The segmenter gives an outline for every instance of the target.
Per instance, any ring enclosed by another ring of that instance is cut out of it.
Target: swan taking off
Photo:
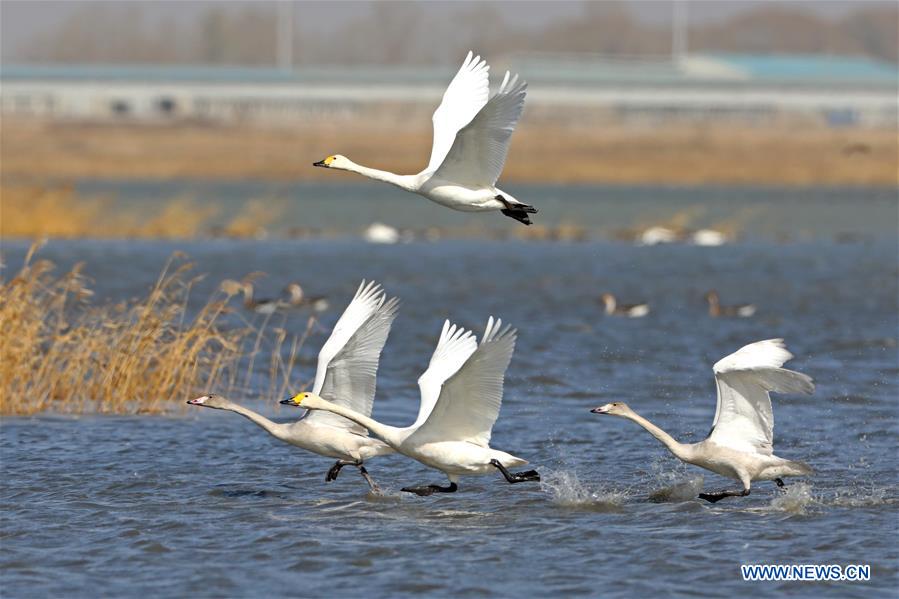
[[[522,203],[495,185],[504,166],[512,134],[522,112],[528,84],[507,72],[497,92],[489,97],[489,67],[485,61],[469,52],[461,67],[449,85],[439,106],[432,116],[434,133],[430,161],[426,168],[416,175],[400,175],[359,165],[341,155],[332,155],[318,162],[314,166],[355,172],[373,179],[390,183],[407,191],[419,194],[443,206],[466,212],[498,211],[527,225],[532,224],[528,215],[537,212],[536,208]]]
[[[769,392],[811,394],[814,390],[812,379],[806,375],[781,367],[794,356],[785,348],[782,338],[753,343],[724,358],[713,366],[718,392],[716,413],[710,433],[704,441],[693,444],[681,444],[664,431],[633,411],[624,403],[616,402],[592,409],[593,413],[619,416],[636,422],[667,447],[677,459],[742,482],[743,491],[725,490],[698,495],[709,502],[716,502],[728,496],[747,496],[750,492],[750,482],[757,480],[772,480],[779,486],[784,486],[782,477],[811,475],[813,470],[804,463],[787,460],[773,455],[773,414]]]
[[[387,301],[384,291],[374,281],[366,284],[364,280],[320,351],[313,392],[339,405],[370,416],[374,399],[379,358],[397,311],[398,301],[395,297]],[[342,466],[355,465],[374,491],[379,489],[362,465],[364,461],[376,456],[393,453],[393,449],[381,441],[369,436],[364,428],[346,419],[328,412],[307,412],[297,421],[290,423],[276,423],[253,411],[217,395],[208,395],[187,401],[187,404],[231,411],[246,417],[280,440],[337,461],[327,474],[326,481],[336,480]]]
[[[437,492],[448,493],[457,491],[458,476],[487,474],[498,470],[509,483],[541,480],[537,471],[513,473],[507,469],[527,464],[526,460],[489,447],[492,428],[498,416],[502,399],[504,375],[514,350],[516,331],[490,317],[480,346],[471,332],[446,322],[428,368],[418,381],[421,395],[419,412],[414,424],[404,428],[385,425],[351,409],[325,400],[314,393],[302,393],[281,402],[314,410],[325,410],[351,419],[382,439],[395,450],[447,475],[450,483],[447,487],[432,485],[402,488],[403,491],[425,496]]]

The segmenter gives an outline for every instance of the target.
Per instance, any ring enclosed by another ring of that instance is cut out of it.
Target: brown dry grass
[[[526,116],[514,139],[502,181],[574,183],[661,183],[665,184],[742,183],[800,185],[897,185],[897,138],[895,130],[831,129],[814,126],[783,125],[753,128],[726,124],[658,127],[622,127],[600,122],[579,128]],[[3,125],[1,169],[4,177],[39,182],[89,177],[163,179],[178,177],[214,178],[227,180],[253,178],[285,180],[351,180],[353,175],[312,168],[311,163],[337,151],[363,163],[398,172],[416,172],[423,167],[430,148],[431,134],[427,117],[416,115],[413,127],[392,119],[371,126],[349,118],[345,122],[305,123],[276,129],[244,126],[225,127],[190,125],[163,127],[116,125],[62,124],[6,119]]]
[[[287,340],[287,332],[246,323],[228,329],[221,321],[230,297],[220,290],[195,314],[188,314],[187,301],[192,287],[199,277],[190,274],[192,266],[177,255],[170,259],[146,297],[111,306],[94,306],[89,302],[92,295],[80,265],[59,276],[50,261],[35,259],[33,246],[17,274],[8,281],[0,279],[0,414],[31,414],[49,410],[67,413],[101,412],[116,413],[159,412],[176,403],[213,390],[224,393],[249,390],[252,365],[265,344],[271,348],[267,387],[251,394],[267,398],[283,397],[290,386],[290,374],[306,335],[290,339],[285,359],[281,350]]]
[[[241,238],[256,237],[281,214],[283,207],[272,201],[248,200],[239,212],[222,226],[213,227],[213,221],[219,214],[215,205],[201,204],[188,198],[177,197],[148,204],[140,208],[132,204],[127,206],[110,197],[94,197],[78,195],[69,187],[46,187],[27,185],[8,184],[0,186],[0,237],[32,239],[45,238],[119,238],[188,239],[209,234],[214,227],[217,235]]]

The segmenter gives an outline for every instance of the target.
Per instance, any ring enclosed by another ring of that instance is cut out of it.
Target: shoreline
[[[727,124],[674,125],[657,128],[600,124],[584,130],[525,120],[515,134],[500,184],[638,185],[755,185],[797,187],[820,186],[898,186],[899,141],[894,129],[834,129],[794,126],[752,128]],[[334,181],[348,184],[357,177],[347,173],[330,173],[311,167],[312,162],[334,153],[343,153],[361,163],[400,173],[418,172],[424,165],[431,146],[431,127],[373,126],[351,120],[335,124],[297,123],[278,129],[260,127],[187,124],[159,125],[63,123],[5,118],[0,149],[0,172],[4,180],[19,180],[36,184],[84,179],[131,180],[203,179],[227,182],[256,179],[284,183]]]
[[[874,239],[894,230],[883,223],[895,220],[895,187],[834,187],[800,188],[785,186],[753,187],[668,185],[583,185],[542,184],[543,194],[530,188],[528,197],[542,197],[543,216],[530,227],[511,227],[501,215],[469,215],[432,206],[429,202],[376,183],[356,179],[350,186],[333,182],[302,182],[291,188],[260,182],[229,190],[229,182],[213,182],[204,190],[201,183],[180,181],[118,185],[114,182],[85,182],[82,188],[71,186],[49,187],[5,183],[1,186],[3,211],[0,235],[7,239],[163,239],[167,240],[266,239],[365,239],[389,243],[465,239],[651,242],[642,237],[663,234],[666,241],[684,241],[700,230],[715,230],[727,243],[744,239],[792,240],[801,239]],[[338,223],[334,218],[350,209]],[[809,215],[811,204],[820,207]]]

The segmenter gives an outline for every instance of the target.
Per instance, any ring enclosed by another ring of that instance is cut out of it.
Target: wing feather
[[[435,177],[456,183],[478,186],[493,187],[498,179],[504,167],[513,132],[522,113],[526,97],[527,83],[519,80],[518,75],[510,76],[508,70],[499,89],[471,121],[459,130],[451,147],[435,173]]]
[[[718,393],[716,413],[709,439],[718,444],[740,450],[771,455],[773,451],[773,411],[769,392],[811,394],[815,389],[811,378],[801,373],[782,368],[783,364],[794,357],[787,349],[782,339],[771,339],[750,344],[716,363],[713,369],[715,374]]]
[[[458,371],[443,383],[438,400],[425,421],[411,437],[419,440],[466,441],[484,447],[489,445],[492,429],[500,410],[503,392],[503,380],[514,350],[516,331],[509,326],[503,327],[500,319],[495,320],[491,317],[488,321],[482,341]]]
[[[458,131],[469,123],[487,103],[489,96],[489,67],[486,62],[469,51],[461,67],[447,88],[440,104],[432,116],[434,133],[431,155],[426,171],[433,172],[442,164],[454,141]]]
[[[317,370],[312,392],[329,401],[352,409],[367,416],[371,414],[376,388],[376,377],[379,359],[398,309],[398,298],[386,299],[385,293],[377,283],[363,281],[319,353]],[[304,419],[308,423],[338,427],[363,435],[368,434],[364,428],[344,418],[323,410],[308,412]]]
[[[436,404],[444,383],[458,371],[478,348],[476,339],[472,332],[452,324],[447,320],[444,324],[438,344],[433,354],[427,370],[421,376],[418,381],[421,397],[419,412],[413,427],[419,426],[425,422]]]

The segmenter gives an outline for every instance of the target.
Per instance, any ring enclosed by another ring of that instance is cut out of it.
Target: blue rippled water
[[[264,269],[263,295],[296,278],[313,294],[329,295],[334,307],[322,316],[322,329],[329,328],[362,277],[376,279],[404,301],[382,359],[374,417],[392,424],[410,423],[417,410],[417,385],[445,317],[481,330],[488,314],[501,316],[521,330],[492,444],[527,458],[543,474],[543,483],[509,486],[499,476],[464,479],[458,494],[420,498],[398,493],[405,484],[443,483],[441,475],[397,455],[370,462],[369,470],[387,491],[374,497],[356,473],[346,470],[334,484],[323,480],[330,461],[279,443],[237,415],[183,407],[166,416],[4,418],[0,429],[3,481],[0,497],[0,580],[3,596],[339,596],[588,596],[785,594],[845,597],[896,592],[898,571],[899,482],[897,478],[897,260],[895,239],[859,243],[747,243],[714,248],[610,244],[462,242],[377,246],[354,242],[52,242],[41,253],[64,267],[84,259],[100,302],[142,294],[172,250],[186,250],[208,276],[192,296],[200,304],[220,280]],[[629,422],[590,415],[593,406],[621,399],[686,442],[702,439],[714,414],[713,362],[748,342],[783,336],[797,357],[790,366],[817,379],[814,396],[774,396],[777,454],[813,464],[817,476],[790,480],[786,491],[759,482],[749,497],[708,504],[693,498],[698,489],[726,487],[729,481],[677,462],[647,434]],[[740,563],[871,564],[872,580],[866,583],[743,583]],[[725,301],[757,303],[760,311],[753,319],[713,320],[705,314],[701,293],[714,286]],[[645,319],[604,318],[596,297],[607,289],[626,301],[650,301],[653,312]],[[310,338],[296,380],[302,383],[313,375],[312,358],[327,334],[323,329]],[[5,243],[4,262],[14,269],[26,246]],[[307,315],[298,312],[283,323],[291,332],[304,330]],[[281,420],[294,413],[258,402],[253,406]]]

